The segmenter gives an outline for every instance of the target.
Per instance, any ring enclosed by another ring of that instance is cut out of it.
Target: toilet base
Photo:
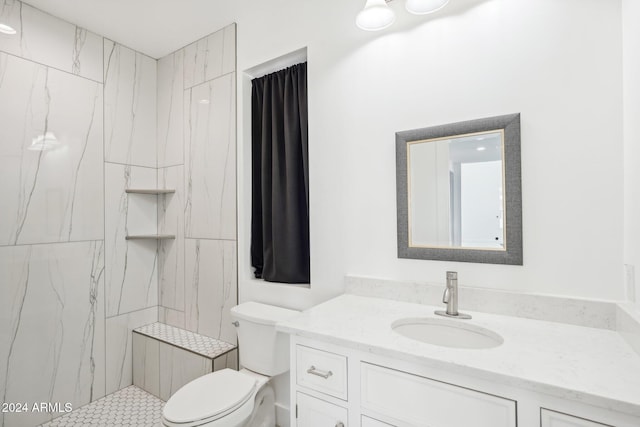
[[[273,388],[269,384],[265,384],[258,392],[255,399],[254,410],[249,420],[246,425],[248,427],[275,427],[276,423],[275,412],[275,396]]]

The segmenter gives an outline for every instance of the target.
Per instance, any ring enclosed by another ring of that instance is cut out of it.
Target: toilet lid
[[[224,369],[201,377],[187,384],[177,391],[168,401],[163,410],[163,418],[173,423],[189,423],[200,420],[214,419],[232,411],[246,402],[256,389],[256,382],[254,378],[231,369]]]

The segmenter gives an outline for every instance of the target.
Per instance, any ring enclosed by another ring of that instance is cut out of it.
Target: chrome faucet
[[[457,272],[449,271],[446,274],[446,280],[447,280],[442,302],[447,304],[446,311],[436,310],[435,314],[443,316],[464,319],[470,319],[471,315],[460,313],[458,311],[458,287]]]

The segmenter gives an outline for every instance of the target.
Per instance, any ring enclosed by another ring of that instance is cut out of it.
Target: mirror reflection
[[[523,265],[522,237],[522,211],[520,141],[520,114],[516,113],[396,132],[397,240],[398,258],[517,265]]]
[[[407,142],[407,189],[409,205],[409,247],[476,248],[490,250],[505,250],[504,161],[504,129],[499,129],[443,138],[438,138]]]

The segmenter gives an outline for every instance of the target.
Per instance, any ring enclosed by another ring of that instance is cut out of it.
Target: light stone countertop
[[[309,309],[292,319],[277,325],[279,331],[348,347],[402,360],[450,370],[458,373],[548,394],[633,415],[640,416],[640,357],[616,331],[500,315],[461,310],[474,316],[471,320],[450,320],[465,322],[492,330],[504,338],[504,344],[490,349],[456,349],[427,344],[403,337],[391,329],[391,324],[398,319],[418,317],[445,319],[433,313],[444,308],[377,298],[345,294]]]

